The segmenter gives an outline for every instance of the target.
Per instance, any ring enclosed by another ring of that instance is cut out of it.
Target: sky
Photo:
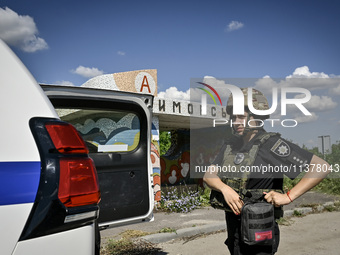
[[[0,0],[0,36],[13,50],[28,68],[39,83],[70,85],[79,86],[94,76],[125,71],[148,69],[157,69],[159,95],[180,99],[188,99],[191,78],[215,77],[217,82],[229,78],[243,79],[254,78],[256,88],[271,91],[270,87],[289,82],[290,77],[304,78],[303,82],[297,82],[294,86],[303,87],[311,91],[312,97],[307,106],[313,114],[310,118],[301,120],[297,128],[278,128],[284,137],[310,147],[317,145],[318,136],[330,134],[332,143],[340,139],[339,131],[340,127],[339,113],[340,83],[336,81],[340,76],[340,2],[328,0],[322,1],[308,0],[293,1],[251,0],[231,1],[227,0],[197,1],[140,1],[130,0],[122,1],[104,0],[92,1],[84,0],[80,1],[8,0]],[[309,79],[321,77],[327,80],[316,85]]]

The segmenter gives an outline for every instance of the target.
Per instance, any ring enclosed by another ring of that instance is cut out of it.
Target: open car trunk
[[[153,96],[134,93],[76,87],[42,85],[43,89],[55,108],[61,120],[68,122],[76,128],[86,142],[91,157],[94,161],[97,170],[101,195],[99,219],[99,226],[118,225],[143,221],[149,221],[153,219],[153,208],[152,169],[150,157],[152,109]]]

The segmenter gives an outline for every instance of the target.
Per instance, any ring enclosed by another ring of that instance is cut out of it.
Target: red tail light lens
[[[65,123],[56,124],[46,124],[46,128],[56,148],[60,153],[67,154],[72,154],[77,153],[88,154],[88,150],[83,140],[77,131],[72,125]]]
[[[78,154],[87,154],[88,150],[83,140],[77,131],[72,125],[65,123],[50,123],[45,125],[54,145],[59,152],[66,156],[60,159],[60,174],[58,196],[59,200],[67,207],[73,207],[99,203],[100,199],[100,194],[96,169],[92,160],[86,156],[81,156]],[[74,153],[75,157],[65,157],[69,155]]]
[[[85,205],[98,203],[100,199],[100,195],[97,177],[95,167],[92,159],[88,158],[82,159],[75,158],[67,159],[69,158],[64,158],[60,160],[60,176],[58,196],[60,201],[67,207],[72,207]]]

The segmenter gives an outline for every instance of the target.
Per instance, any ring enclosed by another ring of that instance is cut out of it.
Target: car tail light
[[[65,123],[47,123],[45,126],[57,151],[65,156],[59,159],[60,169],[60,174],[58,194],[59,200],[67,207],[73,207],[100,203],[100,194],[98,180],[96,170],[92,159],[85,155],[78,155],[81,154],[87,154],[88,150],[83,140],[77,131],[72,125]]]
[[[40,155],[41,171],[39,185],[33,206],[19,240],[22,241],[70,230],[86,225],[91,224],[98,218],[100,195],[97,173],[96,169],[92,160],[88,155],[88,150],[84,141],[75,128],[70,124],[54,118],[46,118],[36,117],[29,120],[29,124]]]
[[[86,159],[61,159],[60,164],[60,176],[58,196],[61,202],[67,207],[81,206],[84,205],[98,203],[100,199],[99,187],[98,184],[97,177],[92,159],[88,158]]]
[[[48,132],[56,148],[60,153],[65,154],[70,154],[79,153],[88,154],[88,150],[83,140],[77,131],[72,125],[65,123],[59,123],[57,124],[47,124],[45,125]]]

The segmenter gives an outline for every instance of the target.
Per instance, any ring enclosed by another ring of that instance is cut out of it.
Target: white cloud
[[[280,82],[280,86],[298,87],[302,87],[307,89],[311,91],[314,90],[320,90],[329,89],[330,93],[339,83],[339,77],[334,77],[336,76],[326,74],[323,72],[312,72],[310,71],[308,66],[304,66],[296,68],[292,75],[287,76],[285,80]]]
[[[322,72],[310,72],[309,67],[307,66],[304,66],[296,68],[292,75],[287,76],[286,78],[328,78],[330,77],[326,74]]]
[[[337,103],[333,101],[331,97],[325,96],[321,96],[313,95],[310,100],[306,103],[304,105],[307,109],[313,111],[318,112],[330,110],[331,110],[337,107]]]
[[[238,21],[231,21],[228,25],[225,30],[227,32],[229,32],[241,29],[243,26],[244,28],[244,24]]]
[[[302,115],[298,116],[295,116],[293,119],[297,121],[299,124],[304,123],[312,122],[317,120],[320,117],[313,112],[310,113],[313,115],[309,116]]]
[[[214,87],[219,87],[227,84],[225,82],[224,80],[219,80],[212,76],[204,76],[203,81],[203,83],[206,83]]]
[[[260,79],[256,82],[255,88],[267,95],[271,95],[273,86],[279,88],[285,87],[296,87],[308,89],[309,91],[320,90],[328,90],[329,93],[333,95],[340,95],[340,80],[338,76],[330,75],[326,74],[323,72],[311,72],[308,66],[303,66],[295,69],[293,74],[289,75],[283,79],[279,80],[275,80],[267,76]]]
[[[322,95],[323,96],[313,95],[312,95],[310,100],[308,102],[304,103],[303,104],[303,105],[308,111],[312,113],[312,115],[319,112],[323,112],[332,110],[336,108],[338,104],[336,101],[335,103],[331,97]],[[298,116],[298,114],[302,114],[301,110],[298,109],[296,105],[291,104],[287,104],[287,112],[296,115],[294,116]],[[293,98],[299,99],[297,98],[304,98],[304,95],[298,95]]]
[[[255,84],[255,88],[260,91],[264,94],[268,96],[268,95],[270,96],[272,92],[272,88],[274,87],[278,87],[278,83],[270,77],[266,75],[262,78],[256,81]]]
[[[333,101],[331,97],[325,96],[312,95],[310,100],[306,103],[303,103],[303,106],[312,114],[310,115],[304,115],[301,111],[296,105],[292,104],[287,104],[287,108],[286,111],[289,116],[286,118],[291,118],[295,119],[298,123],[303,123],[312,122],[318,120],[319,117],[317,113],[334,110],[337,106],[338,105],[337,103]],[[293,98],[302,98],[305,96],[303,95],[297,95]],[[278,108],[280,108],[281,102],[278,103]],[[279,113],[277,112],[274,114],[276,115]],[[274,118],[273,115],[272,118]]]
[[[167,91],[164,92],[159,92],[158,95],[159,98],[167,98],[180,100],[189,101],[190,99],[190,89],[185,92],[181,91],[180,91],[175,87],[171,87],[165,90]]]
[[[4,40],[9,45],[17,47],[26,52],[34,52],[40,50],[48,49],[48,45],[44,39],[37,36],[39,32],[34,21],[32,17],[25,15],[26,16],[19,15],[8,7],[5,7],[5,9],[0,8],[0,38]]]
[[[190,96],[189,98],[190,102],[201,102],[202,98],[201,100],[202,90],[195,88],[190,88],[189,91],[186,92],[188,92]]]
[[[340,85],[338,85],[338,86],[331,89],[331,93],[335,94],[336,95],[340,95]]]
[[[121,56],[125,56],[127,54],[125,52],[121,51],[117,51],[117,54]]]
[[[81,66],[79,66],[75,69],[77,70],[71,70],[72,73],[80,75],[86,78],[92,78],[96,76],[98,76],[104,74],[104,72],[103,71],[93,67],[92,68]]]
[[[229,98],[230,92],[226,87],[227,85],[224,80],[220,80],[215,78],[216,77],[208,76],[204,76],[203,83],[205,83],[215,88],[223,103],[225,104],[228,98]]]
[[[201,98],[202,92],[203,91],[198,88],[191,88],[184,92],[183,91],[179,91],[176,87],[171,87],[160,93],[159,91],[158,96],[160,98],[167,98],[187,101],[196,102],[201,102]],[[226,101],[230,94],[230,91],[227,89],[223,89],[226,85],[225,81],[216,79],[215,77],[209,76],[204,76],[203,80],[202,82],[211,86],[216,89],[216,90],[222,101],[222,103],[226,103]],[[213,92],[211,92],[213,95],[217,103],[219,104],[219,103],[216,96]],[[206,88],[204,85],[200,86],[209,90],[209,88]],[[213,103],[212,101],[208,101],[208,103]],[[208,100],[210,100],[210,97],[208,97]]]

